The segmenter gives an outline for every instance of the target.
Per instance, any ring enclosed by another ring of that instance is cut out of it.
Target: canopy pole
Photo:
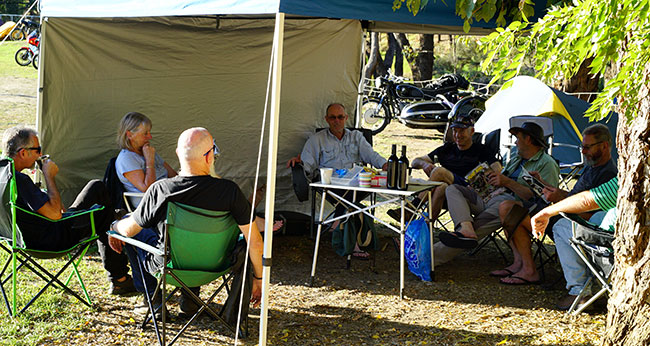
[[[282,71],[283,41],[284,37],[284,23],[285,13],[278,12],[276,15],[273,45],[274,46],[272,80],[271,107],[269,129],[268,156],[267,167],[267,180],[266,184],[267,188],[265,202],[265,225],[264,240],[262,296],[260,317],[259,334],[259,345],[262,346],[266,345],[267,337],[269,290],[271,267],[272,244],[273,236],[275,186],[276,178],[276,169],[278,137],[281,83]]]
[[[365,54],[366,36],[367,31],[363,30],[362,33],[362,38],[360,60],[360,64],[361,68],[359,77],[360,77],[358,85],[358,91],[355,110],[355,128],[361,128],[361,117],[363,116],[361,113],[361,107],[363,103],[363,99],[364,83],[365,80],[364,75],[366,64]]]

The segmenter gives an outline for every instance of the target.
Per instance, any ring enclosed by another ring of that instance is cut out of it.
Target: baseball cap
[[[451,125],[450,123],[450,128],[466,128],[473,127],[474,125],[474,121],[470,116],[464,115],[458,115],[453,119]]]

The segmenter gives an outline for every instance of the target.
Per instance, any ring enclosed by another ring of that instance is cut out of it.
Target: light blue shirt
[[[136,153],[122,148],[117,158],[115,164],[118,177],[127,192],[140,192],[123,174],[129,172],[136,170],[140,170],[145,171],[145,161],[144,157]],[[156,175],[156,181],[168,177],[168,172],[164,165],[164,160],[157,154],[155,154],[155,163],[154,163]]]
[[[325,129],[316,133],[309,138],[306,143],[301,154],[301,159],[306,173],[310,174],[319,168],[332,168],[336,169],[351,168],[354,163],[361,162],[367,163],[377,168],[381,168],[386,161],[383,157],[374,151],[372,147],[366,140],[361,132],[346,129],[341,141],[328,130],[330,129]]]

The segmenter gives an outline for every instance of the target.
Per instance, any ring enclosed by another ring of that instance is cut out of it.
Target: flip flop
[[[536,285],[540,283],[540,280],[532,281],[523,278],[518,276],[512,275],[511,276],[505,277],[499,280],[500,283],[506,285],[516,285],[514,286],[521,285]],[[517,282],[512,282],[504,281],[502,280],[506,278],[510,278],[515,279],[520,281]]]
[[[454,248],[471,249],[477,246],[478,242],[476,238],[470,238],[457,231],[453,232],[440,232],[439,237],[440,241],[446,246]]]
[[[352,253],[352,257],[359,260],[368,260],[370,259],[370,255],[368,252],[356,250]]]
[[[506,268],[501,269],[497,270],[496,270],[489,273],[489,276],[494,277],[502,278],[510,276],[514,274],[514,272]],[[497,273],[497,272],[501,272],[502,273]]]

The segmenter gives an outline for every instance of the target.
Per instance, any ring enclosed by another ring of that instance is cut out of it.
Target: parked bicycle
[[[458,100],[472,93],[460,91],[469,87],[469,82],[461,76],[456,74],[447,74],[420,87],[406,81],[403,77],[394,76],[390,72],[387,76],[376,78],[375,83],[375,88],[364,97],[360,112],[361,120],[361,127],[370,129],[373,135],[382,132],[392,119],[397,119],[408,127],[438,129],[441,133],[445,130],[448,114]],[[410,108],[410,112],[404,113],[407,107],[414,107],[418,104],[418,108]]]

